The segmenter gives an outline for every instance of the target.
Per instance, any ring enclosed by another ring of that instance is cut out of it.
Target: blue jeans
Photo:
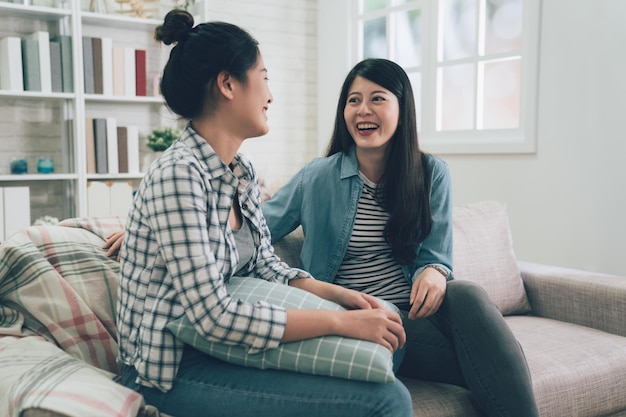
[[[539,416],[532,388],[530,373],[521,347],[498,310],[481,287],[469,281],[455,280],[448,282],[445,298],[438,312],[427,319],[410,320],[403,315],[403,322],[407,335],[406,352],[398,374],[417,379],[448,383],[463,386],[469,389],[479,410],[491,417],[532,417]]]
[[[247,416],[264,417],[289,417],[298,416],[349,417],[353,416],[370,417],[412,417],[412,408],[410,394],[405,386],[397,379],[394,383],[384,384],[372,383],[268,369],[264,370],[233,365],[206,355],[188,346],[185,351],[172,389],[165,393],[157,389],[138,385],[135,381],[138,372],[132,367],[125,367],[122,384],[142,394],[147,404],[157,407],[161,412],[177,417],[218,417],[222,416],[243,417]]]

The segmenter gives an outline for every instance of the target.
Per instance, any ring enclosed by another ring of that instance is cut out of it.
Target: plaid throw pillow
[[[282,344],[276,348],[253,354],[248,353],[246,348],[239,346],[231,346],[216,342],[209,341],[198,335],[189,320],[184,316],[169,323],[167,327],[176,337],[199,350],[217,358],[235,364],[263,369],[269,368],[373,382],[384,383],[394,382],[392,353],[381,345],[371,342],[336,336],[327,336]],[[286,285],[268,282],[261,279],[233,277],[227,285],[230,294],[234,297],[250,302],[264,301],[290,309],[324,309],[340,311],[342,307],[306,291]],[[394,305],[381,301],[390,309],[397,311]]]

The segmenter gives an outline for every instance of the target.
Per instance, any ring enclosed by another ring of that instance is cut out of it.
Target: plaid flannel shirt
[[[291,279],[311,276],[304,271],[291,268],[275,255],[270,242],[270,234],[260,208],[260,192],[253,168],[246,158],[238,154],[229,168],[205,141],[189,125],[178,140],[150,167],[139,188],[127,221],[125,237],[121,253],[121,274],[118,304],[118,322],[120,361],[137,369],[140,383],[157,387],[164,391],[171,389],[185,345],[164,328],[168,322],[186,314],[198,333],[209,340],[244,346],[253,352],[278,346],[285,330],[286,312],[283,308],[263,302],[252,304],[231,298],[224,285],[236,270],[238,255],[228,219],[234,195],[238,193],[242,214],[249,220],[256,248],[254,256],[247,266],[248,275],[271,281],[286,283]]]

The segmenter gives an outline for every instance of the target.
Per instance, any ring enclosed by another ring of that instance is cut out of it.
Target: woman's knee
[[[380,394],[381,416],[402,416],[411,417],[413,414],[412,409],[412,401],[410,393],[407,387],[398,379],[393,383],[385,384],[385,388]]]
[[[484,289],[479,284],[465,280],[453,280],[448,282],[444,301],[452,308],[471,308],[475,310],[479,308],[493,309],[495,306]]]

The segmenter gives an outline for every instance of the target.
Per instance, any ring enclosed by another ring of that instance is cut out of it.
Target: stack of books
[[[85,35],[82,39],[84,80],[84,90],[86,94],[101,94],[107,96],[147,96],[146,50],[113,44],[112,38],[89,37]]]
[[[71,37],[63,35],[50,36],[47,31],[38,31],[24,37],[8,36],[0,39],[0,89],[11,91],[36,91],[44,93],[61,92],[74,92],[73,82]]]
[[[134,174],[140,174],[138,126],[118,126],[117,120],[111,116],[106,118],[85,118],[86,160],[87,164],[86,169],[87,174],[121,174],[125,173]]]

